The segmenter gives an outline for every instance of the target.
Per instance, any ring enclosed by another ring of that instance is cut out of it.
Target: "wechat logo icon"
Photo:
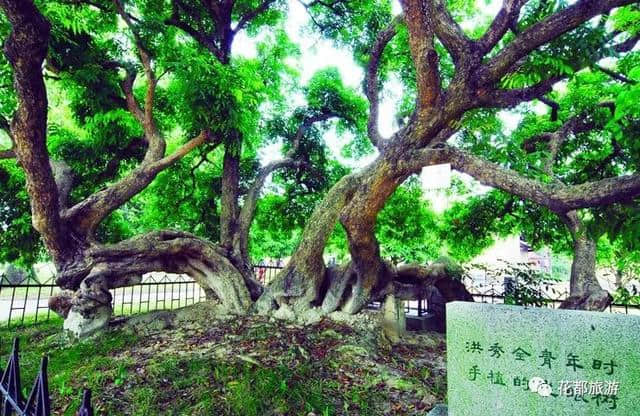
[[[543,379],[539,377],[534,377],[530,379],[528,384],[529,390],[533,392],[538,394],[543,397],[548,397],[551,395],[552,389],[550,385]]]

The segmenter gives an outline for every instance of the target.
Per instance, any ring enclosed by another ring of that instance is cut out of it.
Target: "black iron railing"
[[[145,312],[155,310],[166,310],[179,308],[200,302],[205,299],[205,292],[193,279],[180,275],[164,275],[159,278],[148,277],[140,284],[111,290],[114,315],[119,316]],[[0,325],[6,324],[7,326],[24,324],[26,319],[31,322],[48,321],[51,317],[51,311],[48,306],[48,299],[60,290],[55,284],[26,285],[22,284],[0,284]],[[493,303],[504,303],[505,299],[501,286],[491,287],[471,287],[471,291],[476,302]],[[255,276],[261,283],[266,284],[273,280],[282,267],[271,265],[254,265]],[[406,301],[405,307],[408,314],[422,316],[429,309],[426,300]],[[608,307],[608,312],[640,315],[640,305],[613,304]],[[545,299],[545,306],[555,308],[561,304],[566,294],[556,293],[554,298]],[[375,302],[371,307],[377,307]]]
[[[43,356],[41,361],[40,368],[32,389],[25,401],[22,391],[19,362],[19,343],[18,338],[14,338],[13,347],[6,369],[0,380],[0,394],[2,406],[1,411],[2,416],[16,415],[19,416],[51,416],[51,405],[49,393],[47,372],[48,356]],[[83,395],[83,400],[76,414],[78,416],[93,416],[93,411],[91,404],[91,390],[85,389]]]

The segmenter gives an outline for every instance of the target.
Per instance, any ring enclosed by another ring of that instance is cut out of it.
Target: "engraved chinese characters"
[[[636,398],[640,388],[640,317],[602,313],[458,302],[447,304],[447,335],[448,403],[450,416],[477,415],[526,416],[571,415],[614,415],[637,416]]]

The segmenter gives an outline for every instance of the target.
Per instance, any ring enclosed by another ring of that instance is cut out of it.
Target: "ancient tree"
[[[567,6],[544,7],[543,3],[505,0],[499,12],[488,25],[480,24],[471,33],[462,29],[462,20],[473,17],[438,0],[403,0],[401,15],[393,16],[388,2],[333,1],[304,3],[319,34],[351,46],[365,72],[363,87],[369,110],[363,112],[359,97],[325,73],[315,88],[309,87],[306,106],[273,118],[272,129],[262,129],[259,120],[266,107],[274,113],[286,108],[284,60],[288,57],[287,42],[278,26],[287,14],[281,1],[172,1],[170,5],[130,1],[61,1],[61,5],[82,19],[97,10],[112,34],[122,27],[127,28],[127,42],[84,31],[81,39],[93,48],[80,62],[69,62],[69,48],[46,18],[32,1],[1,1],[11,31],[5,42],[5,54],[12,70],[17,106],[8,130],[14,147],[1,156],[15,157],[25,176],[33,223],[58,271],[57,283],[69,291],[57,300],[58,309],[89,329],[105,324],[110,314],[110,289],[137,283],[145,272],[158,271],[189,274],[230,310],[242,314],[254,305],[259,312],[302,317],[338,311],[357,313],[370,302],[392,295],[401,299],[416,299],[436,290],[445,300],[470,298],[455,276],[456,268],[447,262],[396,267],[382,258],[375,232],[377,216],[397,187],[425,166],[446,162],[484,183],[543,206],[565,220],[575,240],[571,301],[573,307],[600,307],[608,301],[593,279],[594,246],[584,231],[578,211],[632,200],[640,191],[640,178],[632,164],[605,177],[557,176],[552,167],[572,159],[561,151],[569,138],[603,128],[602,122],[591,122],[582,109],[567,108],[555,101],[552,87],[600,59],[632,53],[638,34],[627,27],[608,29],[606,22],[613,11],[636,7],[631,0],[582,0]],[[317,156],[319,129],[333,120],[359,131],[378,155],[370,165],[341,177],[329,190],[308,219],[300,242],[285,270],[265,289],[253,277],[248,257],[249,231],[263,185],[271,173],[282,170],[313,171]],[[73,189],[72,172],[63,160],[53,159],[47,146],[47,85],[60,81],[63,90],[89,66],[109,88],[101,104],[128,116],[138,137],[127,145],[134,168],[111,167],[104,185],[78,196]],[[161,173],[172,169],[198,150],[206,149],[191,175],[216,147],[222,156],[219,196],[219,238],[169,230],[147,231],[121,241],[105,242],[99,238],[101,224],[152,185]],[[549,161],[543,175],[489,151],[491,135],[478,136],[482,118],[536,100],[549,104],[554,119],[561,110],[563,123],[558,130],[539,132],[529,142],[545,144],[535,156]],[[381,87],[392,73],[398,73],[408,89],[397,132],[385,138],[378,131]],[[256,138],[275,131],[286,143],[282,159],[242,170]],[[576,33],[598,34],[592,53],[572,66],[537,65],[545,54],[553,56],[573,47]],[[256,62],[233,57],[233,42],[239,32],[247,29],[273,34],[273,42],[259,50]],[[346,231],[351,259],[348,264],[327,268],[322,256],[329,237],[338,224]],[[167,151],[168,138],[175,139],[176,129],[183,137],[172,151]],[[245,75],[266,73],[252,82],[239,82]],[[536,78],[516,78],[536,66]],[[628,74],[614,72],[616,82],[630,79]],[[485,140],[485,151],[472,144]],[[354,31],[340,30],[351,23]],[[605,23],[592,23],[595,16]]]

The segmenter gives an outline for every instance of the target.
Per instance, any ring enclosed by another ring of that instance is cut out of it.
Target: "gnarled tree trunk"
[[[322,256],[327,242],[337,223],[341,211],[359,181],[359,174],[353,174],[344,177],[333,186],[325,197],[315,208],[304,229],[301,240],[295,252],[283,270],[278,274],[257,303],[257,310],[264,313],[277,308],[290,308],[299,312],[308,310],[317,299],[319,291],[325,277],[326,269]]]
[[[429,266],[426,271],[416,266],[413,271],[420,270],[421,276],[429,276],[435,270],[439,270],[438,279],[418,278],[410,282],[405,279],[413,272],[405,269],[400,273],[391,265],[382,259],[374,232],[376,217],[386,201],[407,176],[424,166],[440,161],[441,153],[433,152],[427,157],[409,164],[390,149],[386,152],[368,167],[359,172],[346,176],[339,181],[316,208],[307,223],[300,243],[289,263],[270,285],[257,303],[257,309],[263,313],[278,309],[283,316],[302,315],[315,307],[319,313],[325,314],[338,310],[351,314],[359,312],[371,302],[382,300],[389,294],[397,294],[400,299],[410,300],[421,299],[430,291],[426,288],[442,285],[444,298],[448,300],[473,300],[466,290],[457,286],[458,292],[449,290],[456,283],[443,283],[448,280],[454,280],[448,269],[439,264]],[[322,257],[326,243],[339,220],[346,230],[352,259],[349,264],[327,268]]]
[[[61,286],[72,291],[52,299],[52,305],[61,315],[67,315],[65,327],[80,336],[84,336],[104,325],[110,316],[111,308],[111,296],[108,290],[140,283],[143,274],[151,272],[166,272],[190,275],[201,287],[211,291],[226,309],[232,313],[246,313],[252,304],[249,291],[243,275],[226,256],[225,251],[213,244],[188,233],[173,231],[156,231],[111,245],[92,245],[84,251],[78,262],[71,264],[64,272],[59,274],[58,281],[65,282]],[[71,296],[70,300],[60,299]]]

